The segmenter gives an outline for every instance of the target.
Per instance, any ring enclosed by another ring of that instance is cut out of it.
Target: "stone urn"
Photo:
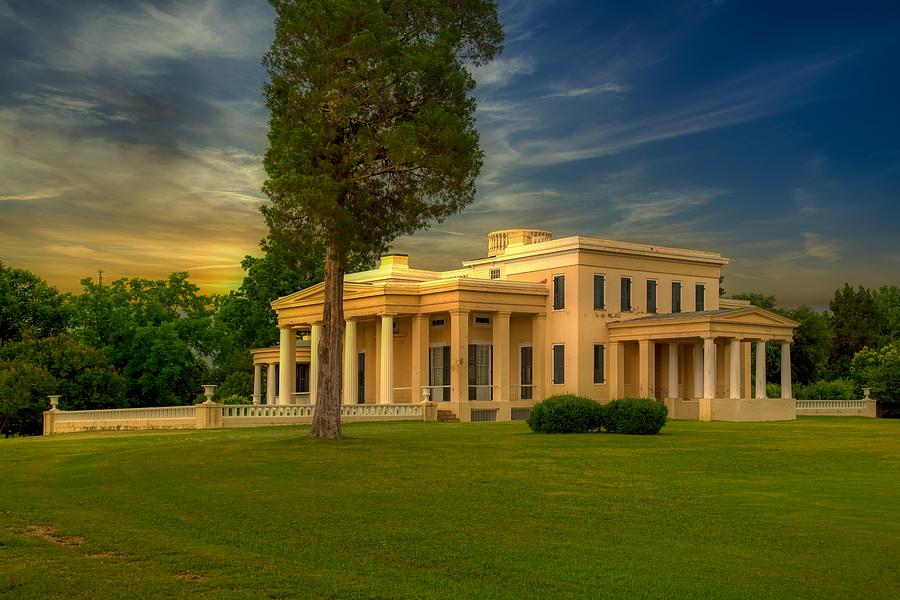
[[[204,384],[206,385],[202,385],[206,399],[205,403],[209,404],[213,403],[213,399],[214,391],[217,386],[209,384]]]

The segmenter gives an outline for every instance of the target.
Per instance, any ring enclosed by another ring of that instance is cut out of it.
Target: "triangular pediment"
[[[799,326],[799,323],[773,312],[754,306],[737,309],[715,317],[711,320],[715,322],[739,322],[745,324],[786,326],[795,327]]]
[[[300,304],[307,304],[322,303],[324,300],[324,291],[325,283],[321,282],[314,285],[286,296],[281,297],[272,302],[270,306],[276,310]],[[345,300],[361,293],[371,292],[373,288],[371,284],[344,282],[344,298]]]

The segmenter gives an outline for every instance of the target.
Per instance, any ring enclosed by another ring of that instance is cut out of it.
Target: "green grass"
[[[304,427],[204,431],[83,434],[0,441],[0,597],[137,598],[141,597],[490,598],[702,597],[745,598],[900,598],[900,421],[822,417],[768,424],[670,422],[659,436],[638,437],[604,434],[554,436],[531,434],[523,423],[479,424],[394,423],[346,425],[347,441],[311,442]]]

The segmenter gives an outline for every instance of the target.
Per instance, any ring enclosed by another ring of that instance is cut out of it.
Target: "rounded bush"
[[[640,435],[646,435],[657,434],[666,423],[668,410],[665,405],[653,399],[643,398],[625,398],[612,401],[605,405],[601,406],[600,417],[600,424],[606,432]]]
[[[531,409],[527,422],[532,431],[542,433],[582,433],[599,429],[601,408],[597,402],[585,397],[567,394],[552,396],[534,405]]]

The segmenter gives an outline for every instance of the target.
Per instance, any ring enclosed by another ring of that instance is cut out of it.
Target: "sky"
[[[726,291],[775,294],[781,304],[826,307],[835,289],[845,282],[871,287],[900,284],[900,4],[893,2],[674,1],[502,0],[498,3],[507,41],[501,57],[476,69],[477,123],[485,156],[476,201],[465,211],[414,236],[398,239],[392,250],[409,253],[413,268],[448,269],[485,254],[488,231],[532,226],[552,230],[554,237],[581,235],[719,251],[733,261],[724,271]],[[240,258],[255,253],[267,230],[259,211],[268,115],[261,96],[265,73],[259,62],[273,36],[273,10],[261,0],[0,0],[0,261],[35,272],[64,291],[77,291],[82,277],[159,277],[186,269],[205,292],[225,292],[241,283]]]

